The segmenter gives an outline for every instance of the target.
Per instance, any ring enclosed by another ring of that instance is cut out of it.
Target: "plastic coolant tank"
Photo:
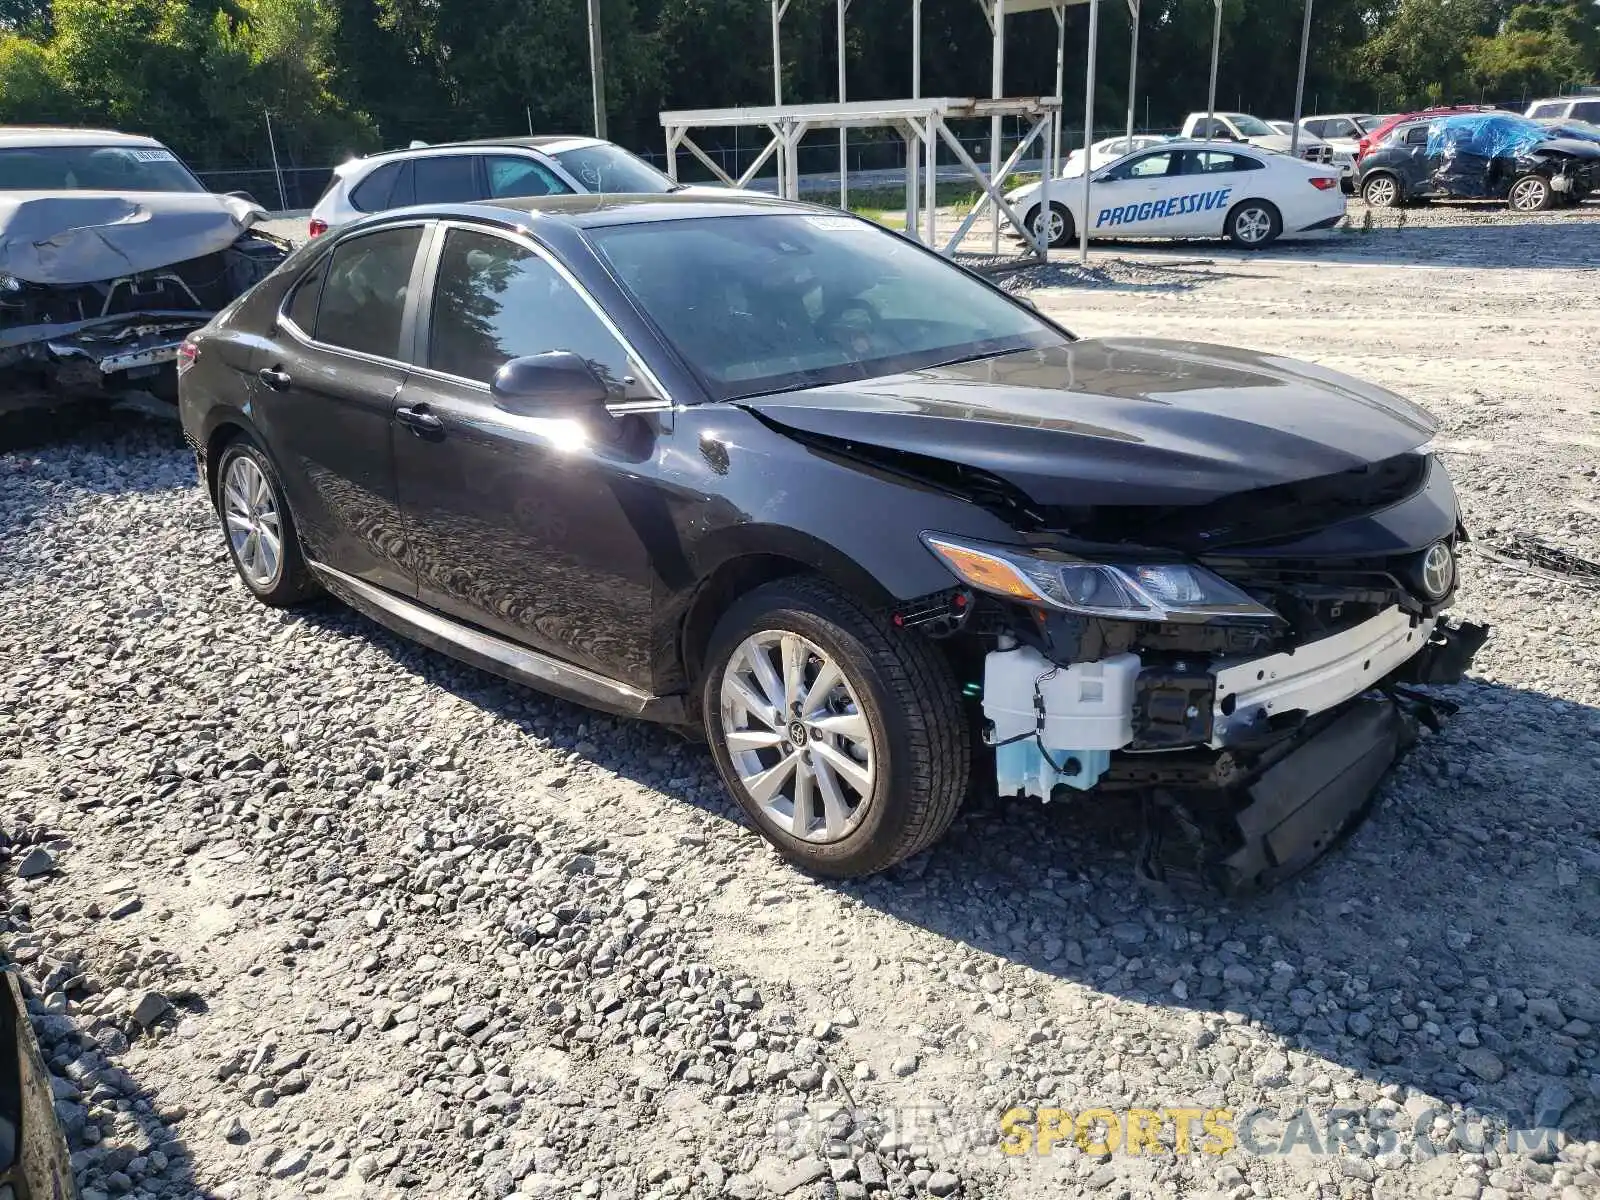
[[[1135,684],[1143,664],[1136,654],[1125,654],[1068,667],[1056,666],[1030,647],[989,653],[985,665],[984,708],[998,744],[1021,738],[996,748],[997,785],[1000,796],[1032,795],[1048,801],[1055,786],[1063,784],[1081,791],[1093,787],[1110,764],[1110,752],[1132,741],[1132,712]],[[1044,722],[1039,730],[1035,691],[1043,702]]]

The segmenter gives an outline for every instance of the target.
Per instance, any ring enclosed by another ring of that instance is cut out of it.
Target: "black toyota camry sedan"
[[[833,210],[735,195],[543,199],[392,211],[317,240],[189,340],[180,359],[183,419],[241,579],[264,604],[287,607],[328,592],[402,634],[504,676],[588,705],[702,733],[733,796],[782,854],[818,873],[848,877],[884,869],[938,840],[968,792],[1124,804],[1146,830],[1145,870],[1198,869],[1225,886],[1261,886],[1315,858],[1360,812],[1416,727],[1440,708],[1408,685],[1457,680],[1487,631],[1446,622],[1463,531],[1451,482],[1427,446],[1435,424],[1422,410],[1378,388],[1292,359],[1188,342],[1078,338],[1017,299],[899,235]]]

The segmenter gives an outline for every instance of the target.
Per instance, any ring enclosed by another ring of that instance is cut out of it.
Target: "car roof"
[[[585,228],[698,218],[783,213],[865,220],[824,207],[760,194],[729,190],[726,196],[695,193],[615,194],[587,194],[491,199],[469,203],[426,205],[386,210],[345,229],[368,228],[394,218],[415,220],[421,215],[440,219],[469,218],[508,225],[535,227],[546,222]]]
[[[356,161],[370,161],[413,155],[424,155],[438,151],[491,148],[514,149],[535,149],[552,152],[610,143],[592,137],[573,135],[545,135],[541,136],[518,136],[476,139],[423,145],[375,152]]]
[[[44,126],[0,126],[0,148],[32,148],[54,146],[110,146],[121,145],[144,148],[165,148],[160,142],[147,136],[100,129]]]

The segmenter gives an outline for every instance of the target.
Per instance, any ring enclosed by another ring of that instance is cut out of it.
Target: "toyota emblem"
[[[1421,585],[1428,598],[1434,600],[1442,599],[1449,592],[1455,581],[1455,567],[1452,551],[1446,543],[1440,542],[1430,547],[1423,557],[1421,565]]]

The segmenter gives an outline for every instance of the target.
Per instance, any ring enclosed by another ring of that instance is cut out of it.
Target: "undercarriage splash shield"
[[[1414,735],[1410,721],[1390,699],[1360,700],[1326,729],[1271,767],[1248,789],[1249,805],[1235,815],[1243,845],[1220,863],[1224,889],[1236,892],[1265,888],[1305,868],[1339,839],[1365,812],[1377,786]]]

